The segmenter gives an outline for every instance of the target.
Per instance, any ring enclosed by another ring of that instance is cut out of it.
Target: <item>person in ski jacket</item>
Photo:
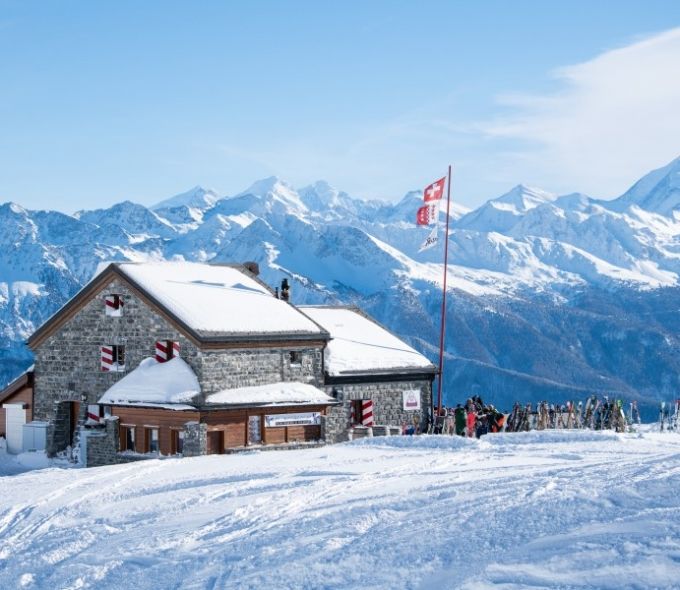
[[[454,411],[455,429],[455,434],[461,436],[465,436],[466,432],[466,414],[465,410],[459,402],[456,407]]]
[[[501,431],[503,427],[505,419],[505,415],[497,410],[492,404],[488,407],[489,409],[488,418],[489,432],[496,433]]]
[[[468,399],[466,406],[467,434],[468,437],[473,437],[475,434],[475,430],[477,411],[476,407],[472,399]]]

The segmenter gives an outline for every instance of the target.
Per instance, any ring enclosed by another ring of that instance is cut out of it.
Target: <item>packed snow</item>
[[[271,405],[328,404],[337,401],[313,385],[297,382],[280,382],[269,384],[229,389],[206,396],[206,405],[235,405],[254,404]]]
[[[118,405],[181,404],[176,409],[194,409],[181,403],[191,402],[201,391],[197,377],[189,365],[181,357],[176,357],[160,364],[153,358],[147,358],[141,361],[138,367],[127,374],[108,389],[97,403]]]
[[[324,356],[325,370],[331,375],[401,369],[417,369],[430,370],[434,368],[431,362],[424,356],[356,309],[350,308],[313,306],[301,306],[300,309],[331,333],[331,340],[328,344]]]
[[[188,262],[148,262],[139,264],[118,263],[122,272],[150,293],[163,305],[193,329],[206,335],[262,334],[294,333],[317,334],[322,332],[319,327],[290,305],[274,296],[264,285],[233,266],[203,264]]]
[[[680,578],[680,435],[669,433],[614,434],[607,432],[543,432],[489,435],[479,440],[440,436],[374,438],[333,446],[293,451],[259,452],[185,459],[160,459],[88,470],[51,468],[2,478],[0,501],[0,588],[245,588],[330,588],[545,589],[677,589]]]

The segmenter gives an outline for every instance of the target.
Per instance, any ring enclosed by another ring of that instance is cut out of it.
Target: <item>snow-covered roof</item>
[[[325,337],[325,331],[291,305],[275,297],[267,287],[239,267],[188,262],[162,262],[115,263],[116,267],[133,282],[153,297],[160,305],[201,336],[208,337],[232,336],[305,335]]]
[[[248,405],[252,404],[263,405],[313,405],[334,403],[334,399],[321,390],[311,385],[298,382],[280,382],[263,385],[228,389],[206,396],[206,405]]]
[[[433,371],[434,367],[427,358],[355,308],[314,306],[300,306],[303,312],[330,332],[332,338],[325,350],[325,369],[329,375],[334,376],[353,374],[390,372],[397,370],[418,370]]]
[[[176,357],[166,362],[160,363],[153,358],[147,358],[142,361],[137,368],[126,375],[107,390],[99,400],[99,404],[124,405],[137,405],[163,407],[172,407],[172,409],[196,409],[188,404],[200,393],[200,386],[197,378],[190,366],[180,357]]]

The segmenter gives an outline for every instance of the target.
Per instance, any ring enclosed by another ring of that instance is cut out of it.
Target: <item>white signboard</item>
[[[421,409],[421,404],[420,395],[421,393],[419,389],[413,390],[407,390],[403,392],[403,409],[406,411],[416,411]]]
[[[320,412],[309,412],[307,413],[281,414],[265,415],[265,421],[266,427],[280,427],[306,425],[320,425]]]

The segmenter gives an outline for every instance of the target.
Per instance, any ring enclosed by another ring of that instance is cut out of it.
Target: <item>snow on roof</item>
[[[147,358],[142,361],[137,368],[126,375],[107,390],[99,400],[99,404],[126,405],[153,405],[190,403],[192,399],[200,393],[200,386],[196,376],[190,366],[179,356],[163,363],[159,363],[153,358]],[[192,405],[179,408],[175,406],[173,409],[195,409]]]
[[[246,405],[250,404],[273,405],[282,405],[327,404],[336,401],[319,389],[311,385],[298,382],[280,382],[264,385],[245,387],[224,390],[207,396],[206,405]]]
[[[165,308],[195,331],[204,336],[237,335],[245,334],[252,335],[302,334],[323,335],[323,330],[293,306],[277,298],[261,283],[237,267],[186,262],[115,263],[117,267],[128,277],[154,297]]]
[[[325,351],[325,370],[331,375],[355,374],[368,372],[373,373],[399,369],[411,370],[416,369],[433,370],[433,364],[424,356],[382,327],[362,314],[358,309],[340,307],[300,306],[303,312],[330,332],[332,338]]]

